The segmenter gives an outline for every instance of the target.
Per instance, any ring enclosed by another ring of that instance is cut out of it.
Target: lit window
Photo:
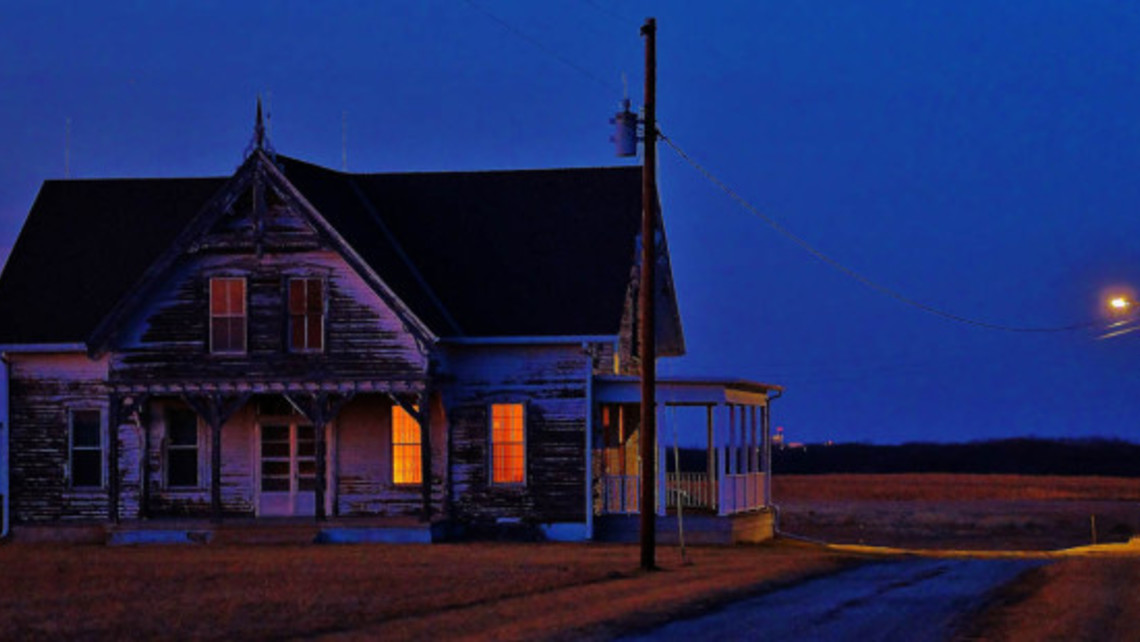
[[[168,487],[197,487],[199,483],[198,417],[192,410],[180,408],[172,408],[166,412],[166,470]]]
[[[245,278],[212,278],[210,282],[210,311],[211,353],[244,353],[246,349],[246,309]]]
[[[75,488],[101,488],[104,483],[103,460],[103,446],[101,414],[99,410],[77,410],[70,413],[70,439],[71,447],[70,458],[71,486]]]
[[[314,278],[290,279],[289,289],[290,346],[293,351],[319,351],[323,349],[324,309],[323,280]]]
[[[493,404],[491,408],[491,429],[492,483],[501,484],[520,484],[525,482],[525,465],[524,404]]]
[[[422,483],[421,430],[419,425],[415,418],[399,405],[394,405],[392,415],[392,442],[393,482],[397,484],[415,484]]]

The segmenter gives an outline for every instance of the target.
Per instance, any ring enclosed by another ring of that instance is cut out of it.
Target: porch
[[[207,389],[187,385],[139,388],[118,386],[111,400],[115,439],[110,439],[109,512],[111,533],[122,531],[127,539],[171,527],[175,532],[222,533],[221,522],[244,525],[254,517],[286,532],[294,522],[316,522],[320,533],[336,531],[329,524],[357,518],[417,518],[426,525],[442,501],[445,458],[431,454],[445,442],[446,428],[438,400],[422,386],[348,385],[314,387],[290,383]],[[365,528],[371,525],[356,520],[356,527]]]
[[[758,541],[769,537],[772,529],[770,401],[783,393],[780,386],[742,380],[659,378],[657,388],[656,511],[663,542],[676,537],[677,522],[683,522],[698,542]],[[640,391],[638,378],[625,376],[596,377],[596,426],[593,436],[593,502],[597,539],[626,540],[637,537],[636,518],[640,510],[641,467],[639,455],[640,423]]]

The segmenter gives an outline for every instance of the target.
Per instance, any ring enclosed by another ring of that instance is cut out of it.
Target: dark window
[[[324,282],[319,278],[301,278],[289,280],[289,299],[288,303],[290,324],[290,349],[299,352],[323,350],[324,320]]]
[[[198,419],[196,414],[188,409],[168,409],[166,416],[167,437],[166,442],[166,466],[168,487],[197,487],[199,483]]]
[[[99,410],[79,410],[71,412],[71,486],[77,488],[98,488],[103,486],[103,456],[101,414]]]
[[[244,353],[246,349],[246,298],[244,278],[211,278],[210,283],[210,349],[212,353]]]

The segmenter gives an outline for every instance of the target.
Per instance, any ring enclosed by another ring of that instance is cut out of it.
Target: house
[[[348,174],[276,154],[264,137],[259,108],[254,140],[236,173],[216,178],[45,181],[0,279],[0,417],[6,449],[5,530],[63,529],[70,524],[93,525],[111,535],[179,524],[207,530],[221,522],[290,523],[277,517],[306,517],[341,533],[356,529],[382,540],[385,528],[407,528],[427,539],[521,527],[557,540],[622,536],[622,519],[637,510],[636,501],[636,337],[640,167],[399,174]],[[661,466],[659,511],[664,516],[678,507],[771,523],[766,481],[767,403],[778,387],[743,381],[663,380],[659,403],[707,408],[709,465],[703,476]],[[658,349],[661,357],[683,354],[684,344],[663,225],[659,216]]]

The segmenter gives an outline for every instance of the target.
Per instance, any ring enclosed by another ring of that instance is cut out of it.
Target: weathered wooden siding
[[[137,316],[113,355],[111,374],[114,381],[178,382],[240,379],[254,381],[325,379],[422,380],[427,361],[402,321],[334,251],[313,251],[291,254],[240,255],[206,255],[189,257]],[[216,276],[244,276],[247,284],[247,353],[243,355],[213,355],[209,353],[209,278]],[[288,346],[287,280],[291,277],[316,277],[325,279],[328,286],[324,352],[317,353],[293,353]]]
[[[566,346],[456,346],[449,349],[444,359],[447,382],[445,396],[451,428],[451,500],[455,516],[462,520],[482,521],[502,518],[517,519],[532,523],[585,522],[586,514],[584,497],[585,469],[586,384],[591,360],[578,345]],[[519,486],[490,484],[489,415],[491,403],[525,403],[526,483]]]
[[[108,364],[106,359],[92,360],[82,354],[48,355],[12,354],[10,388],[10,440],[11,507],[14,523],[58,520],[105,520],[108,516],[108,493],[106,489],[70,489],[67,473],[69,462],[69,409],[98,409],[102,414],[106,436],[108,398],[105,382]],[[104,470],[106,474],[106,444],[104,439]]]
[[[154,516],[191,516],[206,517],[210,515],[210,465],[212,449],[209,428],[200,422],[198,446],[198,486],[193,488],[167,487],[163,445],[167,436],[162,402],[156,403],[150,426],[150,451],[147,460],[150,499],[147,512]],[[251,402],[237,412],[222,427],[222,502],[224,514],[253,516],[255,510],[255,477],[257,450],[255,423],[256,417],[254,406]],[[129,465],[134,471],[142,470],[136,457]],[[137,516],[137,503],[134,507]]]
[[[392,481],[391,430],[392,402],[376,394],[356,398],[342,410],[336,425],[337,455],[337,514],[344,516],[375,515],[419,515],[422,509],[422,487],[418,485],[396,485]],[[438,515],[444,500],[444,477],[446,473],[446,448],[447,428],[438,397],[432,403],[433,508]]]

